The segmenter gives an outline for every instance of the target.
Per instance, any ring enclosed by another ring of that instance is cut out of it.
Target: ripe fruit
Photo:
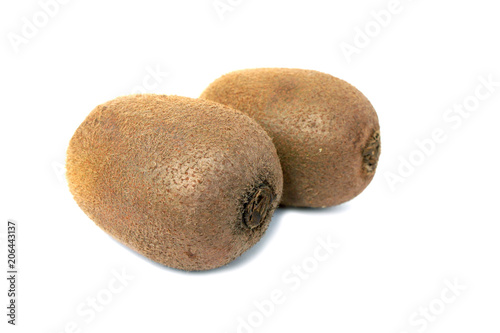
[[[266,132],[254,121],[240,112],[213,102],[182,97],[149,94],[121,97],[103,104],[94,109],[76,131],[68,146],[66,167],[69,188],[80,207],[102,229],[121,242],[147,257],[164,265],[185,270],[206,270],[225,265],[240,255],[257,242],[266,230],[282,193],[282,174],[276,150]]]
[[[353,198],[362,192],[373,178],[380,153],[380,138],[378,118],[374,108],[363,94],[346,82],[327,74],[310,70],[274,68],[238,70],[215,80],[202,94],[201,98],[218,102],[242,111],[257,121],[268,133],[276,146],[283,170],[284,184],[282,204],[288,206],[311,207],[323,207],[341,204]]]

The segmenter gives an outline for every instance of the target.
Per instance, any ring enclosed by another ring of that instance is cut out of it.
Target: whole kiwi
[[[373,178],[380,153],[380,135],[378,117],[373,107],[366,97],[352,85],[331,75],[312,70],[277,68],[264,68],[235,71],[223,76],[210,84],[202,94],[201,98],[218,102],[243,111],[257,121],[270,135],[277,149],[281,162],[284,178],[282,205],[304,207],[325,207],[341,204],[355,197],[363,191]]]
[[[154,261],[175,268],[191,271],[213,269],[231,262],[257,242],[265,232],[282,195],[282,173],[275,147],[266,132],[252,119],[238,111],[214,102],[177,96],[145,94],[120,97],[96,107],[78,128],[69,143],[66,165],[69,188],[79,206],[97,225],[117,240]]]

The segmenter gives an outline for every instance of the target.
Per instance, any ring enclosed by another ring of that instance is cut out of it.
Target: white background
[[[0,89],[1,129],[0,237],[2,272],[6,272],[6,219],[17,220],[19,232],[18,326],[6,325],[7,286],[5,277],[0,284],[1,332],[248,332],[499,332],[500,290],[499,147],[498,143],[500,87],[482,87],[481,78],[500,82],[500,22],[496,0],[457,1],[401,0],[397,11],[382,28],[371,13],[391,8],[390,0],[360,1],[221,0],[231,8],[219,16],[212,0],[180,1],[72,0],[53,8],[48,21],[38,0],[2,1],[0,8],[1,36]],[[210,82],[226,72],[251,67],[295,67],[324,71],[354,84],[371,100],[379,115],[382,130],[383,150],[377,175],[366,191],[355,200],[336,208],[320,210],[279,209],[266,235],[256,247],[225,268],[203,273],[186,273],[156,265],[117,243],[92,223],[73,201],[61,171],[68,142],[76,128],[96,105],[142,88],[148,92],[197,97]],[[314,255],[320,239],[341,244],[330,254],[322,250],[320,263]],[[452,108],[465,102],[472,111],[459,117]],[[350,43],[358,52],[347,58],[341,49]],[[429,144],[435,130],[440,131],[446,140]],[[283,293],[280,304],[270,305],[271,293]],[[113,276],[124,271],[131,279],[121,284]],[[358,29],[371,28],[369,41],[363,40]],[[449,284],[457,283],[466,290],[449,291]],[[164,73],[153,80],[148,72],[156,70]],[[88,304],[97,296],[98,302],[96,311]],[[424,154],[415,141],[427,143]],[[37,32],[25,27],[35,20]],[[291,269],[308,270],[307,276]],[[475,96],[477,88],[482,96],[480,102]]]

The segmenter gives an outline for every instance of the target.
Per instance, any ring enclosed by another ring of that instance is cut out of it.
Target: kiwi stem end
[[[249,229],[253,229],[257,227],[266,220],[267,216],[271,209],[275,200],[275,196],[270,186],[266,184],[261,184],[261,185],[253,189],[246,204],[244,206],[243,219],[243,223],[245,227]]]
[[[377,130],[373,132],[368,141],[368,142],[363,151],[363,166],[365,171],[367,175],[373,175],[377,167],[378,162],[381,151],[380,136],[380,131]]]

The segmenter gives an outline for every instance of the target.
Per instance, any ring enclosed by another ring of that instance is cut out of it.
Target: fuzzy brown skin
[[[265,232],[282,195],[282,173],[275,148],[266,132],[254,121],[239,111],[213,102],[182,97],[149,94],[121,97],[103,104],[94,109],[76,131],[69,144],[66,165],[69,188],[79,206],[97,225],[116,239],[150,259],[171,267],[190,271],[211,269],[225,265],[239,256],[257,242]]]
[[[327,74],[310,70],[275,68],[262,68],[236,71],[223,76],[215,81],[202,93],[201,98],[218,102],[243,111],[257,121],[270,135],[276,147],[281,161],[284,178],[282,205],[304,207],[324,207],[338,205],[352,199],[362,192],[373,178],[380,153],[380,143],[379,124],[377,114],[368,99],[354,87],[346,82]]]

